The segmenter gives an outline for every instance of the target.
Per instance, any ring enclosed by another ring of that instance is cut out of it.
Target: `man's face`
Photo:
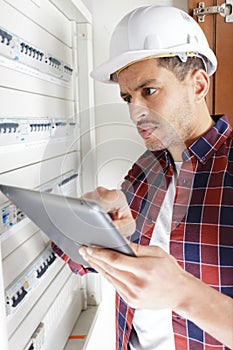
[[[137,128],[140,135],[143,139],[147,148],[154,151],[166,148],[168,149],[177,148],[185,149],[184,143],[188,143],[188,140],[192,138],[194,133],[196,120],[194,118],[193,106],[194,90],[192,80],[189,73],[184,82],[180,82],[171,71],[157,65],[156,59],[148,59],[133,64],[121,71],[118,77],[118,82],[120,86],[121,97],[128,103],[130,116]]]

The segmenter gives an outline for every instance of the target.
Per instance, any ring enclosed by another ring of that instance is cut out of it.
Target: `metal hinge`
[[[219,14],[223,17],[225,17],[225,22],[229,23],[232,22],[233,22],[233,0],[226,0],[226,2],[221,5],[215,6],[205,7],[205,2],[199,2],[198,7],[198,8],[193,9],[193,15],[198,17],[198,22],[204,22],[206,14],[207,15],[215,14]]]

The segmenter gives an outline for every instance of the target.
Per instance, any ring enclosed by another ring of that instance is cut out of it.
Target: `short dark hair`
[[[159,66],[165,68],[173,73],[179,81],[183,81],[187,75],[190,71],[194,71],[198,69],[202,69],[206,71],[206,69],[204,63],[202,59],[198,57],[188,57],[186,62],[182,62],[178,56],[173,56],[175,57],[168,57],[154,58]],[[115,73],[111,74],[110,79],[111,80],[117,83],[118,79],[116,71]]]
[[[186,62],[182,62],[179,57],[175,56],[176,57],[169,57],[157,58],[158,65],[172,71],[178,80],[183,81],[187,75],[190,71],[194,71],[198,69],[202,69],[206,71],[204,63],[202,59],[197,57],[188,57]]]

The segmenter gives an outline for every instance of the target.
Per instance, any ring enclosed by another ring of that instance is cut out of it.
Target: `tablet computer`
[[[128,242],[119,232],[114,225],[110,217],[99,205],[92,201],[69,197],[11,186],[5,185],[0,185],[0,189],[6,197],[7,197],[35,223],[44,233],[74,261],[81,264],[87,264],[87,262],[83,259],[79,253],[79,247],[83,245],[87,246],[92,245],[112,249],[128,255],[135,256],[134,252],[128,244]]]

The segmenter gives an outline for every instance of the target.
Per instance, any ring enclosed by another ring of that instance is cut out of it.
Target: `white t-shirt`
[[[172,310],[168,309],[155,310],[143,309],[136,309],[133,321],[133,330],[130,339],[130,350],[175,350],[174,335],[172,325]],[[150,243],[150,245],[154,245],[159,246],[167,252],[169,253],[170,239],[170,232],[171,226],[173,205],[176,189],[176,182],[182,163],[180,162],[176,162],[176,171],[174,171],[174,175],[166,193],[164,201],[157,219]]]

